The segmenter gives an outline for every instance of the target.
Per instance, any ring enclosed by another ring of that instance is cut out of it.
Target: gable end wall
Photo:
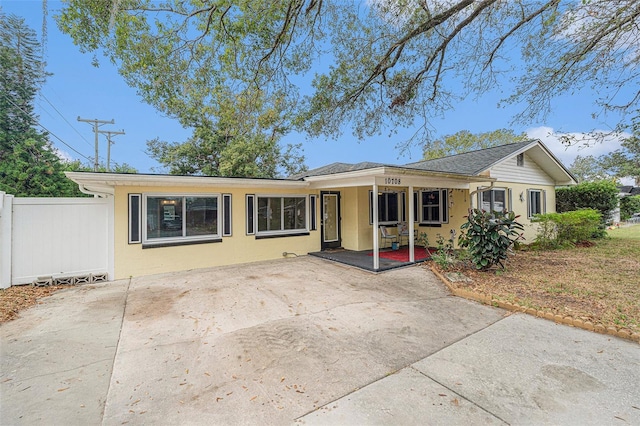
[[[555,185],[553,179],[543,171],[537,163],[525,153],[524,160],[524,166],[517,166],[517,157],[513,157],[502,162],[497,165],[490,170],[491,177],[503,182],[525,183],[529,184],[546,185]]]

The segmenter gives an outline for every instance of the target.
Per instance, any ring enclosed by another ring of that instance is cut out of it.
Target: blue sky
[[[115,125],[103,125],[100,130],[124,130],[127,134],[114,137],[111,153],[112,162],[132,164],[141,173],[164,172],[159,164],[145,153],[146,141],[157,137],[169,141],[185,141],[192,133],[177,122],[164,116],[142,101],[135,89],[127,86],[112,64],[100,57],[100,68],[92,66],[92,54],[81,54],[70,38],[59,31],[53,18],[62,2],[48,0],[48,34],[45,55],[48,73],[52,73],[36,101],[36,112],[39,116],[40,124],[52,133],[51,142],[67,157],[89,163],[86,157],[94,157],[94,136],[91,125],[77,121],[77,117],[115,121]],[[432,121],[437,135],[442,136],[466,129],[474,133],[490,131],[501,128],[512,128],[516,133],[525,132],[531,137],[541,139],[567,167],[571,164],[576,155],[600,155],[619,148],[619,140],[587,148],[580,146],[565,148],[554,135],[557,131],[579,133],[595,129],[609,130],[615,123],[613,119],[609,124],[605,118],[593,119],[591,115],[597,95],[586,90],[556,99],[553,104],[553,113],[542,122],[533,122],[526,126],[510,124],[515,108],[497,108],[498,101],[506,95],[497,88],[495,92],[476,99],[468,99],[456,105],[440,119]],[[302,143],[307,166],[312,168],[338,161],[350,163],[365,161],[400,164],[421,159],[422,149],[417,145],[401,156],[395,146],[414,132],[408,128],[405,134],[399,133],[391,138],[384,134],[359,142],[347,132],[338,140],[308,139],[303,135],[292,134],[284,138],[285,142]],[[0,0],[3,13],[20,16],[40,36],[43,16],[41,0]],[[103,162],[106,157],[106,138],[101,134],[99,140],[100,157]]]

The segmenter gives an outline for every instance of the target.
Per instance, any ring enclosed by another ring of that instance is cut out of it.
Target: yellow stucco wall
[[[493,183],[495,188],[506,189],[511,189],[512,198],[511,203],[511,207],[515,214],[521,216],[516,220],[524,226],[524,244],[529,244],[533,242],[536,236],[537,230],[537,224],[532,224],[528,216],[527,189],[546,191],[546,199],[544,204],[546,207],[546,213],[556,212],[555,186],[550,185],[532,184],[528,184],[508,182],[498,182]],[[486,184],[471,184],[472,191]],[[477,195],[474,195],[474,207],[477,207]],[[520,200],[521,193],[524,200]]]
[[[318,194],[314,191],[294,189],[218,187],[214,189],[185,187],[156,187],[119,186],[115,189],[114,212],[115,242],[114,247],[115,278],[120,279],[129,277],[168,272],[281,258],[284,252],[295,253],[299,255],[320,250],[320,224],[318,219],[317,231],[310,231],[308,235],[258,239],[253,235],[246,235],[246,194],[267,195],[289,194],[294,195]],[[142,244],[128,244],[128,197],[129,193],[184,194],[232,194],[232,236],[222,238],[222,242],[164,247],[142,248]],[[317,214],[319,219],[319,202],[317,202]]]
[[[114,215],[115,238],[114,247],[115,279],[136,276],[281,258],[283,251],[300,255],[321,250],[320,191],[305,189],[218,187],[211,188],[140,186],[117,186],[115,190]],[[157,194],[232,194],[232,237],[222,237],[222,242],[150,248],[143,249],[141,244],[128,244],[128,196],[134,194],[152,193]],[[317,229],[308,235],[258,239],[253,235],[246,235],[246,194],[265,195],[318,195],[316,207]],[[341,217],[342,247],[351,250],[369,250],[373,248],[373,229],[369,221],[369,187],[334,188],[341,193]],[[439,227],[423,226],[416,222],[415,227],[418,233],[427,233],[430,246],[435,246],[438,234],[448,239],[453,228],[456,232],[456,243],[470,205],[469,190],[453,189],[449,191],[449,222]],[[497,182],[495,188],[511,188],[513,210],[521,216],[519,221],[525,225],[525,243],[531,243],[535,237],[536,230],[527,217],[527,189],[546,190],[546,212],[555,211],[555,192],[552,186]],[[486,183],[470,185],[472,191]],[[520,192],[524,197],[524,202],[519,201]],[[477,204],[477,196],[473,194],[475,207]]]

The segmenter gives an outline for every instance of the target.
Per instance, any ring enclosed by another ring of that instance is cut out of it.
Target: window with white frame
[[[257,196],[257,235],[263,235],[283,233],[287,234],[307,231],[307,196]]]
[[[429,190],[424,190],[420,192],[420,210],[421,214],[420,219],[420,223],[433,224],[448,223],[448,193],[446,189],[431,189]]]
[[[144,194],[144,208],[143,212],[144,222],[144,243],[159,243],[177,241],[202,240],[219,238],[221,221],[220,194],[210,195],[168,195]]]
[[[404,217],[404,206],[400,204],[404,202],[404,196],[400,196],[400,193],[396,192],[378,192],[378,220],[379,224],[394,224],[399,222],[400,218]],[[373,224],[373,192],[369,191],[369,200],[370,204],[369,213],[370,224]]]
[[[491,190],[483,191],[479,193],[479,205],[480,209],[489,212],[503,212],[508,209],[507,200],[507,191],[504,189],[493,189]]]
[[[528,196],[528,217],[530,218],[537,214],[545,214],[545,191],[533,189],[527,190]]]

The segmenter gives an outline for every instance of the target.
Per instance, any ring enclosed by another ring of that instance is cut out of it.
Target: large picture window
[[[145,242],[149,243],[188,240],[200,240],[219,237],[220,233],[220,195],[146,195],[144,207],[145,227]]]
[[[257,205],[257,234],[273,234],[284,233],[288,234],[293,233],[307,231],[307,219],[306,196],[294,196],[276,197],[258,196]]]

